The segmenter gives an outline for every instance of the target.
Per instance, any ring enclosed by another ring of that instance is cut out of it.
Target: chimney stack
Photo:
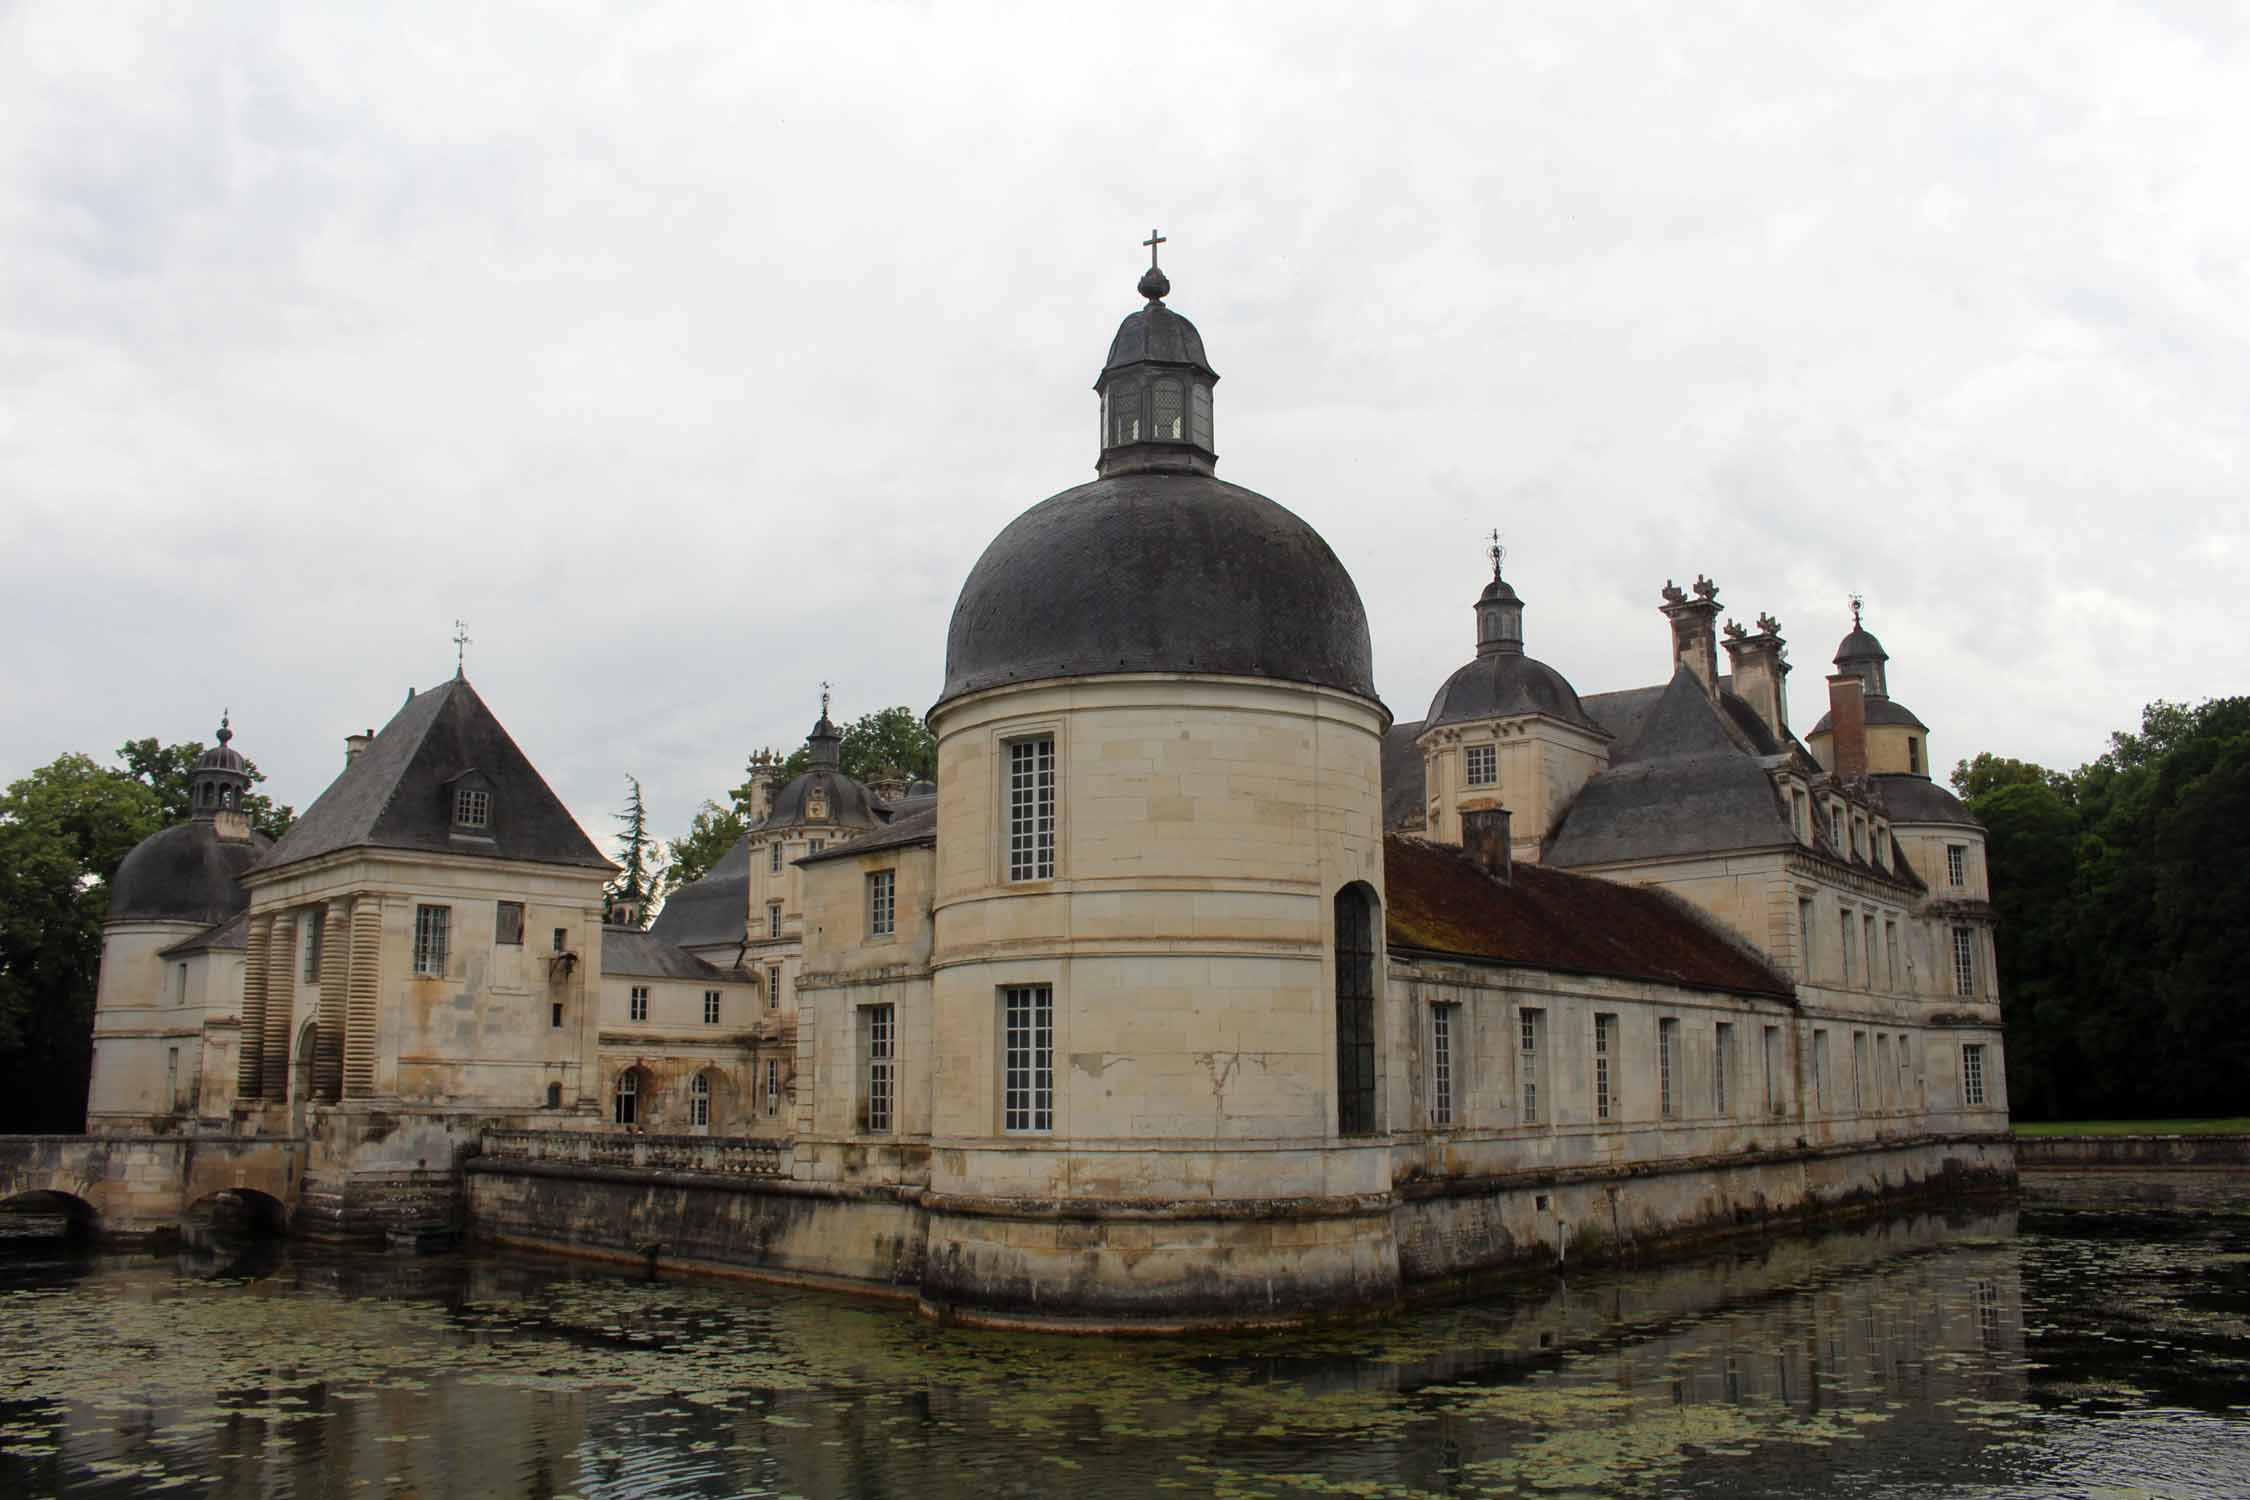
[[[754,822],[764,819],[771,811],[775,792],[778,788],[780,761],[771,749],[757,751],[751,756],[748,767],[749,779],[749,818]]]
[[[1511,812],[1504,808],[1464,809],[1461,815],[1463,851],[1504,884],[1512,880]]]
[[[869,791],[878,801],[888,804],[894,804],[909,795],[909,780],[903,771],[886,766],[867,782]]]
[[[1718,586],[1699,573],[1692,588],[1693,598],[1668,580],[1663,591],[1664,604],[1660,608],[1671,623],[1675,666],[1684,665],[1700,680],[1707,694],[1715,698],[1717,691],[1717,620],[1721,607],[1717,599]]]
[[[1781,625],[1769,614],[1760,614],[1755,635],[1731,620],[1726,624],[1724,643],[1729,656],[1733,691],[1754,709],[1777,740],[1785,743],[1789,734],[1785,679],[1792,666],[1786,661],[1786,646],[1779,633]]]
[[[1866,778],[1868,769],[1865,700],[1865,684],[1857,674],[1839,673],[1828,677],[1830,697],[1830,730],[1833,760],[1832,771],[1842,781],[1860,781]]]
[[[374,729],[370,728],[363,733],[350,735],[345,738],[345,765],[347,769],[371,746],[375,737]]]

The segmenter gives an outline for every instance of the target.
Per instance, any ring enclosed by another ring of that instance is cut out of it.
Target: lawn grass
[[[2250,1117],[2144,1121],[2072,1121],[2015,1123],[2012,1128],[2016,1135],[2041,1137],[2062,1137],[2136,1135],[2250,1134]]]

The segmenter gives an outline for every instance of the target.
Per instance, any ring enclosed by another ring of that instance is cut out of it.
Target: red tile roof
[[[1631,886],[1536,865],[1518,864],[1504,883],[1460,849],[1398,834],[1384,839],[1389,945],[1484,961],[1794,999],[1794,985],[1746,942],[1681,899],[1657,888]]]

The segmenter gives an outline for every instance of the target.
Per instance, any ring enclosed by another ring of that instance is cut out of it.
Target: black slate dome
[[[1053,496],[1022,514],[989,545],[964,584],[949,627],[944,701],[990,687],[1045,678],[1152,672],[1253,676],[1330,687],[1377,702],[1367,617],[1350,575],[1315,529],[1275,501],[1203,473],[1139,470],[1096,480]]]
[[[247,839],[222,839],[212,818],[200,817],[149,836],[127,854],[111,882],[106,921],[170,921],[210,925],[225,921],[246,907],[248,898],[240,879],[272,846],[271,838],[253,831]]]
[[[1868,659],[1887,659],[1887,653],[1874,635],[1855,622],[1854,628],[1840,643],[1834,658],[1835,663],[1840,665],[1850,662]]]
[[[1497,653],[1479,656],[1453,673],[1434,695],[1425,719],[1424,730],[1450,723],[1539,712],[1599,732],[1599,726],[1587,715],[1575,690],[1561,674],[1544,663],[1520,654]]]

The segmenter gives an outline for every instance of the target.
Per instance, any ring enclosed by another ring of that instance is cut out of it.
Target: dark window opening
[[[1336,1014],[1338,1074],[1338,1131],[1345,1135],[1370,1134],[1376,1130],[1375,965],[1372,901],[1364,890],[1352,886],[1337,893],[1334,905],[1336,936]]]

